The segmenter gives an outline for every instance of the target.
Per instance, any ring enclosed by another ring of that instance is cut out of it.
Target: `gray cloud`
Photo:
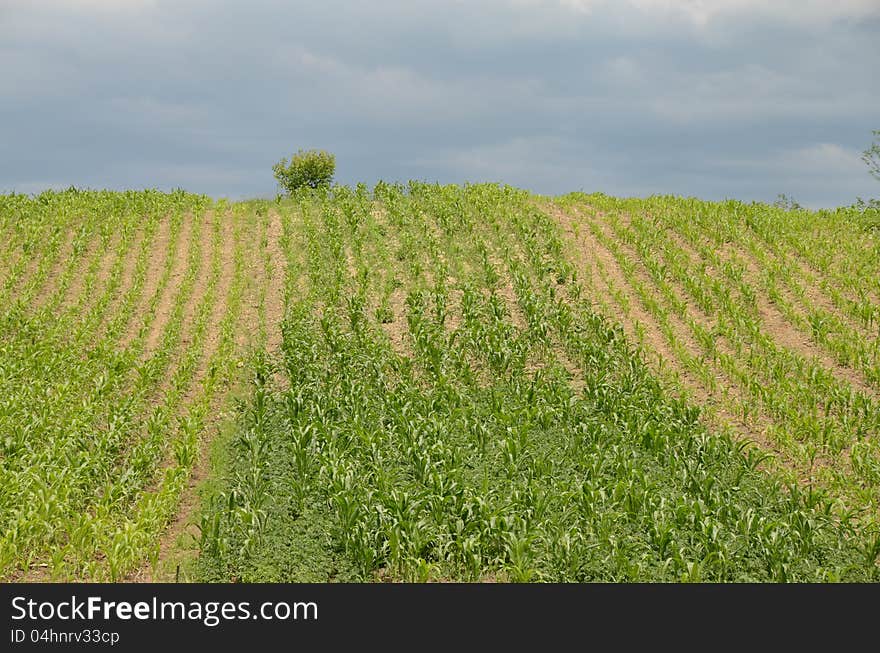
[[[770,200],[782,191],[811,206],[834,206],[877,194],[877,185],[857,158],[879,121],[880,80],[875,73],[880,7],[871,0],[762,3],[755,0],[678,1],[490,0],[481,3],[420,0],[375,3],[177,0],[7,0],[0,10],[0,142],[6,155],[0,161],[0,189],[30,192],[46,186],[181,187],[218,196],[240,197],[275,193],[270,164],[299,147],[323,147],[336,152],[340,182],[419,179],[445,181],[502,181],[550,194],[579,189],[641,195],[660,193]]]

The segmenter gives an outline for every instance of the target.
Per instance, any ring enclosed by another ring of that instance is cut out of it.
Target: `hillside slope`
[[[229,203],[183,193],[70,191],[0,199],[0,577],[33,580],[169,578],[183,554],[185,578],[256,580],[409,579],[587,580],[865,580],[876,576],[880,362],[880,246],[869,224],[857,212],[785,212],[765,206],[677,199],[619,200],[601,195],[541,198],[500,186],[447,187],[415,184],[307,195],[289,201]]]

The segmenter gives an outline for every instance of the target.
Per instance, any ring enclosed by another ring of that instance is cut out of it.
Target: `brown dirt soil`
[[[104,314],[96,328],[96,339],[103,337],[109,318],[117,313],[124,298],[131,289],[134,283],[134,276],[137,260],[146,234],[144,229],[137,229],[135,234],[122,261],[121,270],[118,284],[113,290],[113,294],[107,304]]]
[[[718,255],[723,262],[732,260],[741,264],[746,271],[744,279],[755,291],[758,315],[765,327],[761,330],[768,334],[777,344],[807,360],[814,361],[823,367],[838,380],[869,396],[875,393],[863,380],[856,371],[838,364],[834,359],[812,341],[809,336],[792,324],[761,289],[759,264],[748,252],[728,244]],[[691,318],[705,328],[711,329],[716,321],[695,304],[689,303],[685,289],[674,280],[668,280],[669,284],[674,290],[678,300],[687,303]],[[668,229],[666,233],[684,252],[692,265],[700,262],[708,264],[694,248],[678,234]],[[788,303],[796,307],[800,304],[789,291],[783,288],[783,295]],[[711,265],[706,265],[706,273],[717,280],[722,274]],[[724,347],[723,338],[718,338],[719,350],[733,356],[730,347]],[[636,254],[625,245],[621,245],[634,258]]]
[[[196,373],[196,386],[201,384],[207,372],[207,366],[219,348],[221,334],[218,328],[226,313],[229,302],[229,296],[233,282],[235,252],[237,245],[232,221],[225,216],[221,219],[220,254],[220,276],[216,285],[215,298],[204,337],[202,363]],[[204,263],[210,272],[211,264],[209,260]]]
[[[173,580],[173,575],[167,566],[177,548],[179,540],[184,533],[195,535],[192,529],[192,519],[199,505],[198,488],[210,473],[210,462],[208,458],[208,445],[225,417],[222,410],[228,397],[226,393],[218,392],[212,398],[207,412],[208,420],[203,430],[203,442],[185,488],[182,492],[177,512],[165,530],[160,540],[159,564],[155,570],[149,565],[144,565],[127,579],[136,582],[165,582]],[[220,334],[217,328],[227,311],[231,289],[233,284],[235,253],[240,244],[235,237],[234,225],[230,215],[221,218],[220,257],[220,276],[216,285],[216,300],[213,304],[204,337],[202,357],[194,378],[179,407],[179,411],[182,415],[200,396],[210,363],[220,347]],[[211,261],[213,253],[211,230],[212,214],[204,216],[203,226],[206,232],[203,239],[202,251],[203,261],[197,285],[207,288],[211,272]]]
[[[158,562],[155,568],[149,564],[145,564],[130,574],[126,579],[132,583],[173,582],[175,574],[170,565],[174,557],[179,551],[179,544],[182,537],[187,534],[195,540],[198,536],[198,529],[193,519],[200,505],[199,487],[210,476],[211,468],[208,452],[210,443],[226,417],[222,410],[228,397],[225,393],[218,393],[212,398],[207,412],[208,418],[203,430],[203,441],[185,487],[182,491],[177,510],[160,537]]]
[[[678,302],[687,306],[685,315],[676,314],[643,265],[636,265],[635,278],[669,310],[669,322],[680,346],[671,346],[660,320],[654,317],[613,253],[587,225],[593,225],[600,234],[617,242],[625,256],[636,264],[642,263],[635,250],[616,238],[604,214],[585,205],[569,210],[544,200],[538,206],[558,223],[564,232],[568,254],[596,297],[581,299],[605,306],[606,317],[621,324],[628,338],[641,341],[648,364],[707,409],[702,420],[711,428],[724,428],[774,454],[775,459],[804,479],[815,470],[804,470],[767,435],[775,421],[757,409],[748,420],[737,413],[736,407],[750,401],[745,391],[714,362],[706,361],[715,374],[716,390],[688,369],[683,353],[701,360],[705,354],[691,331],[690,320],[710,330],[716,321],[690,300],[685,287],[673,280],[667,281]],[[231,210],[221,219],[220,266],[199,364],[178,408],[180,415],[203,396],[205,375],[220,346],[219,325],[227,312],[235,277],[236,252],[242,252],[245,279],[235,338],[239,353],[252,343],[259,319],[264,318],[268,350],[277,350],[281,343],[280,325],[284,314],[287,261],[282,245],[284,226],[281,214],[274,209],[261,219],[260,233],[266,235],[266,250],[262,249],[262,240],[238,235]],[[212,214],[184,215],[176,246],[171,250],[171,217],[160,220],[150,248],[144,282],[121,345],[128,346],[139,334],[155,298],[156,308],[144,339],[144,358],[157,350],[185,278],[194,239],[201,241],[200,267],[186,305],[180,342],[158,394],[163,393],[182,353],[190,343],[195,315],[211,284],[213,247]],[[160,562],[156,569],[144,565],[127,579],[141,583],[173,580],[175,570],[169,569],[184,534],[196,534],[192,523],[199,506],[198,488],[211,472],[207,446],[222,425],[231,390],[225,388],[212,396],[201,446],[176,513],[160,539]],[[842,368],[788,322],[778,308],[757,292],[759,313],[766,331],[781,345],[801,355],[816,360],[859,390],[865,389],[852,369]],[[380,325],[397,354],[413,358],[404,304],[409,288],[396,288],[388,299],[394,321]],[[496,253],[490,260],[501,278],[496,292],[509,308],[512,323],[520,330],[528,325],[520,308],[508,270]],[[134,265],[144,236],[141,229],[123,258],[121,279],[106,310],[111,316],[134,284]],[[38,293],[40,302],[49,302],[72,251],[73,230],[62,244],[59,256]],[[568,356],[561,342],[554,342],[546,360],[535,361],[534,371],[546,366],[552,354],[571,376],[572,387],[577,391],[582,385],[582,371]],[[97,268],[95,287],[106,287],[119,243],[118,236],[110,243]],[[451,281],[446,329],[453,330],[461,324],[461,292]],[[393,275],[411,263],[395,259],[401,244],[395,234],[383,242],[391,258],[380,274]],[[756,289],[760,288],[757,263],[738,249],[729,253],[745,261],[750,281]],[[678,235],[671,233],[693,264],[702,260],[698,252]],[[77,299],[84,289],[84,274],[73,277],[67,295]],[[419,284],[431,284],[430,265],[424,265],[428,248],[416,251],[425,271]],[[353,282],[358,269],[351,248],[347,247],[345,265]],[[49,580],[47,569],[36,567],[26,579]],[[292,279],[292,292],[306,292],[307,279]],[[166,287],[159,288],[168,258],[173,262]],[[97,252],[97,241],[88,245],[82,260],[87,262]],[[95,301],[96,292],[81,301],[83,315]],[[443,238],[438,228],[429,223],[425,237]],[[734,355],[728,342],[718,340],[719,351]],[[840,467],[842,461],[819,460],[820,465]],[[387,223],[385,209],[377,209],[373,215]],[[620,215],[621,225],[629,227],[630,216]],[[619,301],[610,290],[617,289],[625,301]],[[264,316],[259,315],[262,292]],[[292,242],[293,255],[301,255]],[[456,265],[469,265],[465,257]]]
[[[448,294],[448,299],[447,314],[444,323],[445,330],[449,333],[456,331],[461,326],[463,319],[463,313],[461,305],[464,292],[459,288],[454,288],[454,282],[450,281],[450,288]]]
[[[490,263],[500,278],[495,294],[503,300],[508,310],[512,324],[520,331],[524,331],[529,327],[525,316],[520,307],[513,284],[512,279],[506,266],[498,256],[493,254],[489,258]]]
[[[213,240],[211,232],[212,212],[206,212],[192,218],[193,226],[193,238],[197,238],[200,243],[200,257],[198,271],[194,280],[191,293],[185,305],[180,340],[178,348],[181,352],[186,350],[192,341],[197,313],[206,296],[211,282],[212,272]],[[205,335],[205,347],[207,347],[213,333],[209,327]],[[173,374],[173,369],[169,374]]]
[[[734,426],[734,435],[744,435],[766,450],[772,451],[785,466],[798,472],[801,479],[805,479],[817,469],[833,466],[843,469],[848,463],[845,451],[835,459],[823,454],[817,457],[814,466],[808,469],[783,450],[768,434],[771,427],[778,424],[771,416],[764,412],[754,410],[754,402],[740,383],[715,364],[718,374],[716,378],[726,395],[733,395],[734,400],[727,406],[717,401],[715,397],[695,395],[699,403],[708,405],[719,423]],[[796,330],[762,292],[756,292],[758,311],[764,325],[763,332],[768,333],[774,341],[806,359],[815,361],[822,365],[840,381],[844,383],[855,374],[839,366],[804,337],[798,337]],[[707,314],[694,302],[690,302],[685,288],[674,279],[668,279],[668,283],[677,301],[687,305],[688,318],[709,331],[715,326],[715,318]],[[745,265],[753,276],[746,275],[746,280],[754,279],[749,285],[758,289],[759,266],[755,260],[728,244],[720,258],[735,258],[739,255],[745,256]],[[677,240],[693,265],[700,262],[709,263],[676,233]],[[738,355],[722,336],[714,341],[719,351],[734,359]],[[621,247],[632,260],[640,260],[635,251],[624,243],[620,243]],[[750,410],[749,420],[743,419],[738,408],[747,405]],[[705,272],[716,279],[721,274],[708,264]],[[675,325],[675,333],[684,333],[680,322]]]
[[[46,305],[58,290],[58,285],[73,256],[73,246],[75,230],[71,227],[64,236],[63,242],[60,246],[57,260],[53,263],[46,276],[32,303],[35,308],[41,308]],[[35,256],[28,262],[24,274],[16,281],[19,286],[35,274],[39,261]]]
[[[211,468],[208,452],[209,444],[227,416],[221,411],[229,396],[219,393],[213,397],[207,412],[209,416],[203,430],[203,442],[188,479],[186,487],[182,490],[177,511],[160,537],[158,563],[155,569],[147,563],[131,573],[127,580],[134,582],[168,582],[174,580],[174,574],[168,565],[178,551],[179,542],[186,533],[194,538],[198,538],[198,531],[193,520],[200,506],[199,487],[210,476]]]
[[[215,282],[214,299],[203,335],[202,354],[190,385],[185,394],[180,406],[181,415],[191,405],[202,392],[204,382],[211,362],[219,348],[221,337],[218,327],[226,314],[234,275],[234,261],[236,245],[234,230],[231,220],[223,219],[221,223],[219,276]],[[202,303],[213,274],[212,263],[214,252],[212,229],[213,214],[205,215],[201,267],[191,304],[195,307]],[[189,339],[182,339],[180,346],[184,347],[189,343]]]
[[[285,314],[284,297],[284,285],[286,274],[286,260],[282,249],[283,227],[281,216],[277,211],[273,210],[269,212],[269,222],[267,234],[267,246],[271,260],[272,272],[272,278],[268,280],[266,291],[266,300],[267,344],[269,351],[275,351],[279,349],[281,344],[281,325]]]
[[[392,349],[401,356],[412,358],[414,354],[408,338],[408,328],[406,314],[406,291],[402,288],[397,288],[390,294],[389,301],[389,306],[394,319],[390,322],[381,324],[382,329],[384,330],[389,339]]]
[[[173,261],[168,284],[162,289],[156,309],[155,315],[146,336],[143,355],[144,359],[149,358],[157,349],[166,326],[171,317],[177,296],[182,286],[187,269],[192,244],[193,228],[196,221],[192,215],[188,213],[183,217],[178,244],[173,256]]]
[[[130,574],[126,580],[130,582],[148,583],[174,582],[176,572],[168,567],[179,550],[179,542],[186,533],[196,540],[198,536],[198,530],[193,519],[200,507],[199,486],[210,476],[211,468],[208,452],[208,447],[225,416],[218,412],[227,398],[219,394],[211,403],[208,413],[211,417],[205,425],[203,432],[203,442],[188,479],[186,487],[182,490],[177,510],[160,537],[158,562],[155,568],[149,564],[145,564]]]
[[[266,281],[265,276],[265,264],[262,253],[262,239],[265,232],[265,225],[262,218],[258,216],[259,224],[255,227],[245,227],[244,230],[253,229],[253,233],[243,241],[241,248],[241,255],[245,278],[245,285],[243,289],[241,323],[248,328],[237,329],[235,335],[236,347],[240,350],[246,349],[254,340],[253,335],[258,333],[261,325],[260,302],[260,296],[265,290]],[[226,221],[232,226],[234,215],[230,212]]]
[[[381,328],[386,334],[394,351],[401,356],[413,359],[414,353],[409,339],[406,300],[410,287],[399,287],[392,290],[388,299],[388,305],[392,315],[392,322],[380,324]],[[384,243],[389,259],[389,263],[382,271],[382,287],[399,274],[399,269],[407,263],[397,260],[397,253],[401,247],[395,231],[389,223],[387,211],[382,207],[378,207],[371,212],[377,222],[383,226],[387,235]],[[406,274],[399,277],[406,278]]]
[[[804,288],[809,299],[828,312],[836,312],[842,321],[847,321],[855,328],[864,329],[864,325],[850,317],[835,305],[831,294],[823,288],[823,283],[837,291],[843,297],[853,301],[858,301],[858,293],[847,287],[834,278],[833,274],[826,273],[810,262],[807,258],[790,246],[781,246],[781,252],[774,251],[773,255],[777,258],[784,257],[785,262],[794,267],[797,275],[805,281]],[[861,285],[865,289],[867,299],[876,306],[880,306],[880,294]],[[845,254],[837,254],[834,258],[838,272],[846,267],[840,264],[844,260]],[[833,242],[823,241],[824,249],[836,249]],[[867,335],[874,336],[869,331]]]
[[[716,373],[715,379],[719,387],[721,396],[710,391],[702,392],[688,383],[699,403],[708,407],[709,425],[717,427],[733,427],[734,435],[750,439],[766,450],[772,452],[790,468],[799,466],[767,434],[775,420],[765,413],[754,410],[754,403],[743,386],[714,362],[711,366]],[[686,306],[688,320],[710,332],[716,325],[715,317],[709,315],[695,302],[690,300],[687,290],[676,279],[666,279],[676,301]],[[671,321],[677,334],[681,334],[686,349],[690,355],[709,362],[692,337],[684,335],[688,328],[678,315]],[[678,234],[666,233],[678,244],[692,264],[703,261],[698,252]],[[714,339],[718,351],[733,358],[737,357],[735,350],[722,335]],[[744,419],[739,408],[748,405],[750,409],[750,418]],[[714,268],[707,264],[707,274],[712,275]],[[632,250],[622,245],[630,256],[636,256]]]
[[[74,266],[70,282],[64,294],[60,299],[59,306],[65,309],[70,309],[76,306],[78,302],[85,301],[83,295],[86,285],[86,280],[89,274],[89,268],[94,259],[98,256],[100,245],[100,241],[94,238],[86,247],[81,259]]]
[[[200,239],[199,267],[194,279],[190,296],[184,307],[181,335],[175,350],[170,358],[170,365],[159,382],[152,397],[151,402],[159,402],[169,389],[174,375],[193,337],[192,331],[199,306],[203,301],[210,283],[213,240],[210,236],[210,214],[200,214],[196,216],[187,215],[181,229],[181,237],[186,236],[186,240],[179,241],[177,249],[178,255],[183,247],[186,251],[181,258],[188,263],[192,238]],[[164,324],[169,320],[187,267],[180,265],[181,255],[175,259],[171,276],[162,296],[172,297],[171,304],[164,313],[162,317]],[[196,397],[198,386],[195,381],[191,381],[184,391],[184,397],[176,408],[176,414],[182,416]],[[145,493],[155,492],[162,474],[156,473],[153,481],[144,488]],[[171,464],[169,457],[160,464],[160,470],[166,468]],[[195,375],[204,374],[204,369],[198,369]]]
[[[93,285],[89,292],[76,302],[76,309],[79,315],[84,316],[88,315],[109,284],[111,271],[115,262],[120,258],[120,252],[122,241],[121,234],[117,232],[112,235],[107,247],[101,255],[101,259],[95,274]]]
[[[793,468],[796,464],[766,434],[768,424],[773,420],[764,414],[757,420],[745,421],[726,404],[725,397],[732,393],[744,400],[739,387],[731,384],[725,385],[726,375],[716,367],[719,392],[714,392],[684,366],[668,342],[659,324],[643,306],[637,292],[630,286],[613,253],[607,249],[588,227],[591,220],[578,210],[579,219],[550,203],[542,207],[562,228],[570,243],[575,243],[571,256],[578,265],[580,274],[588,274],[594,281],[601,276],[596,261],[600,262],[609,282],[626,297],[630,308],[630,320],[620,320],[624,308],[615,304],[620,313],[606,316],[622,326],[627,336],[633,341],[637,340],[636,324],[641,325],[648,364],[663,376],[671,376],[700,404],[711,408],[705,415],[708,425],[728,427],[738,438],[754,442],[775,456],[788,467]],[[676,314],[670,313],[670,324],[677,334],[681,334],[680,342],[691,357],[704,358],[699,347],[689,334],[690,329]],[[593,223],[607,236],[610,232],[602,220],[602,213],[585,206],[585,211],[592,211],[597,219]],[[654,284],[645,270],[637,270],[636,274],[642,283],[649,287]],[[691,319],[702,322],[702,326],[708,326],[707,316],[689,314]],[[580,235],[579,239],[575,237],[575,224]]]
[[[734,256],[744,264],[746,271],[745,279],[756,291],[758,313],[764,325],[764,331],[780,346],[808,360],[813,360],[824,368],[840,382],[851,386],[856,390],[868,396],[878,396],[877,390],[868,385],[859,371],[841,365],[824,349],[813,342],[809,334],[802,331],[788,320],[779,308],[768,299],[765,293],[761,291],[759,263],[747,252],[737,247]],[[786,302],[798,309],[800,303],[787,288],[782,288],[781,293]]]
[[[738,381],[716,366],[719,371],[718,380],[727,379],[723,392],[727,400],[720,405],[717,400],[699,400],[709,409],[707,424],[734,427],[734,435],[738,436],[743,432],[750,434],[749,438],[765,450],[772,452],[784,467],[795,472],[800,483],[811,483],[823,469],[834,468],[840,471],[850,468],[848,446],[834,456],[819,451],[810,465],[796,459],[789,453],[783,450],[769,433],[771,429],[780,426],[775,419],[763,412],[755,411],[755,403]],[[768,334],[777,346],[822,367],[839,382],[871,397],[877,393],[864,383],[859,373],[838,363],[806,334],[788,320],[781,310],[768,299],[761,282],[760,264],[750,253],[731,243],[715,250],[720,262],[733,261],[745,271],[744,279],[755,291],[757,314],[763,325],[762,332]],[[677,301],[687,304],[689,319],[710,330],[715,324],[715,318],[705,313],[696,303],[690,301],[686,289],[676,279],[667,279]],[[722,273],[711,260],[707,260],[687,241],[678,233],[666,229],[665,235],[677,244],[693,266],[704,265],[706,274],[720,280]],[[782,287],[783,298],[798,311],[802,304],[786,286]],[[736,359],[737,355],[722,336],[715,341],[719,351]],[[621,242],[622,247],[633,260],[638,260],[637,253]],[[748,420],[740,414],[743,407],[749,407]]]
[[[642,325],[645,343],[650,353],[670,365],[675,365],[677,357],[668,344],[660,326],[642,305],[637,293],[631,288],[613,253],[603,246],[590,230],[585,222],[563,211],[554,205],[547,205],[546,210],[561,226],[569,241],[575,243],[572,253],[581,274],[587,274],[595,281],[601,277],[596,261],[601,262],[601,267],[609,278],[609,282],[625,296],[629,305],[632,321],[624,321],[622,325],[627,335],[632,341],[637,341],[635,323]],[[676,370],[682,377],[693,391],[707,397],[706,391],[696,379],[684,368],[676,366]],[[579,225],[580,239],[575,237],[575,225]],[[596,216],[601,218],[601,214],[597,212]],[[619,320],[620,314],[614,319]]]
[[[830,276],[811,266],[809,262],[797,252],[790,248],[781,247],[782,253],[761,240],[757,240],[756,245],[766,256],[790,268],[794,278],[792,287],[785,286],[788,299],[797,294],[798,299],[793,303],[797,306],[804,301],[800,297],[801,290],[809,305],[816,307],[833,316],[862,336],[870,338],[875,335],[862,324],[852,318],[843,310],[838,308],[830,294],[821,287],[825,284],[837,290],[841,296],[857,301],[856,295],[849,290],[840,286]],[[750,254],[743,252],[744,256],[748,256],[755,260]]]
[[[146,317],[151,300],[158,290],[167,258],[176,255],[170,250],[171,238],[171,220],[170,216],[165,216],[160,221],[155,235],[152,242],[143,284],[127,328],[120,340],[120,346],[126,348],[135,340]]]

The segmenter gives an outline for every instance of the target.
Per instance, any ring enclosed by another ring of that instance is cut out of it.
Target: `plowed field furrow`
[[[141,228],[135,230],[128,243],[123,255],[117,259],[110,273],[110,278],[106,293],[100,302],[102,307],[100,314],[89,316],[89,320],[92,324],[95,341],[100,341],[105,335],[109,326],[124,313],[128,298],[133,291],[141,257],[146,258],[145,251],[145,240],[151,236],[150,228]]]
[[[180,223],[175,223],[169,215],[159,221],[157,232],[151,243],[151,249],[147,255],[147,262],[143,283],[138,289],[136,301],[126,324],[122,325],[123,330],[119,344],[123,348],[129,347],[152,320],[152,313],[163,288],[168,282],[171,266],[179,255],[182,241]]]
[[[767,435],[767,426],[774,421],[769,415],[754,415],[747,418],[741,408],[745,402],[752,401],[743,387],[718,364],[717,357],[703,348],[693,336],[693,330],[698,324],[706,334],[711,331],[711,322],[707,315],[699,313],[681,297],[677,297],[677,305],[688,306],[688,314],[679,317],[675,312],[665,313],[664,319],[657,318],[645,305],[645,289],[649,289],[654,285],[645,271],[634,271],[643,291],[639,292],[633,288],[614,253],[595,235],[600,232],[606,239],[610,235],[601,228],[602,215],[598,213],[595,220],[587,219],[584,213],[578,213],[580,219],[576,221],[583,245],[581,258],[597,260],[603,269],[607,296],[624,298],[625,302],[617,302],[617,306],[627,317],[621,320],[613,310],[608,315],[609,319],[619,321],[627,333],[643,346],[646,355],[659,372],[670,372],[696,402],[709,408],[714,418],[733,430],[739,437],[751,440],[767,448],[790,466],[796,465]],[[575,228],[571,218],[560,211],[551,209],[555,217],[573,237]],[[712,345],[722,351],[732,352],[719,338]],[[655,310],[660,310],[660,304],[654,303]]]
[[[165,333],[165,328],[172,316],[179,294],[186,283],[186,276],[193,247],[193,235],[196,219],[191,215],[186,215],[183,219],[177,248],[173,254],[169,278],[167,283],[159,294],[155,305],[154,314],[145,335],[143,355],[147,358],[158,349],[161,339]],[[195,256],[195,261],[201,260]]]
[[[0,551],[0,580],[168,581],[303,580],[779,581],[878,580],[880,568],[869,557],[880,520],[880,357],[875,250],[865,247],[862,215],[780,210],[769,206],[657,196],[645,199],[576,194],[550,199],[501,185],[442,186],[415,182],[299,193],[282,200],[215,201],[188,193],[68,191],[33,198],[0,196]]]
[[[267,345],[270,351],[277,351],[281,343],[281,325],[283,321],[285,310],[285,299],[284,294],[286,270],[287,268],[283,250],[284,229],[280,213],[276,210],[269,210],[268,245],[269,264],[271,274],[267,284],[266,319],[268,333],[267,338]]]

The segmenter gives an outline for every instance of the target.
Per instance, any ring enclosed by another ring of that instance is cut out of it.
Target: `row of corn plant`
[[[835,510],[833,498],[819,488],[799,486],[760,469],[762,454],[725,436],[707,432],[695,408],[668,395],[623,336],[578,298],[577,281],[551,220],[533,208],[527,193],[497,186],[447,187],[412,183],[407,186],[381,184],[372,192],[377,211],[350,189],[299,196],[296,201],[310,292],[292,302],[283,326],[283,357],[258,357],[249,400],[241,412],[221,486],[204,507],[198,574],[207,580],[370,580],[493,579],[523,581],[644,580],[868,580],[876,577],[877,538],[871,526]],[[376,237],[394,244],[394,270],[405,290],[407,353],[393,348],[374,307],[387,291],[386,274],[361,259],[383,249]],[[275,371],[287,376],[284,384],[273,383]],[[516,289],[513,306],[504,288]]]
[[[105,340],[93,338],[100,319],[91,319],[107,302],[121,271],[117,257],[103,292],[98,293],[95,262],[88,265],[84,273],[83,292],[97,295],[98,303],[90,312],[33,310],[21,300],[5,314],[0,335],[10,354],[2,371],[5,402],[0,419],[4,451],[2,462],[3,490],[0,503],[4,526],[0,542],[0,576],[26,572],[38,563],[54,574],[64,574],[71,555],[71,543],[83,536],[75,526],[109,496],[118,496],[118,488],[137,483],[130,473],[113,474],[114,461],[129,446],[139,430],[139,406],[148,394],[147,384],[133,389],[130,381],[140,377],[135,356]],[[51,196],[49,203],[35,197],[31,200],[45,211],[62,213],[77,214],[83,222],[69,224],[77,235],[93,233],[106,244],[95,247],[96,258],[114,257],[105,245],[118,241],[122,250],[130,240],[132,226],[145,211],[153,216],[203,207],[205,199],[180,193],[166,195],[151,192],[118,194],[73,192]],[[4,223],[20,231],[41,226],[39,221],[28,222],[22,213]],[[42,263],[35,266],[35,279],[22,285],[33,290],[53,279],[38,279],[49,266]],[[82,297],[70,297],[71,307],[88,305]],[[122,231],[120,238],[113,237],[113,228]],[[44,261],[51,260],[52,251],[46,251]],[[114,483],[105,483],[113,475]]]
[[[810,361],[776,344],[764,331],[754,300],[756,290],[743,284],[742,271],[728,266],[724,279],[707,272],[705,263],[696,265],[677,243],[636,213],[625,228],[613,212],[614,200],[606,200],[604,206],[608,213],[603,217],[619,242],[605,240],[626,267],[640,266],[656,286],[645,290],[649,308],[655,308],[658,301],[690,323],[694,337],[704,348],[705,356],[726,373],[729,380],[743,390],[775,420],[768,432],[785,448],[810,461],[822,452],[841,462],[840,451],[855,446],[870,459],[871,436],[878,428],[873,398],[841,381],[815,361]],[[860,487],[874,465],[860,465],[852,478],[845,478],[849,470],[844,462],[824,471],[859,496],[859,502],[876,503],[876,490]],[[711,333],[692,319],[693,310],[669,284],[678,284],[684,293],[710,320]],[[728,343],[729,350],[718,349],[719,335]],[[628,260],[621,243],[636,255]]]

